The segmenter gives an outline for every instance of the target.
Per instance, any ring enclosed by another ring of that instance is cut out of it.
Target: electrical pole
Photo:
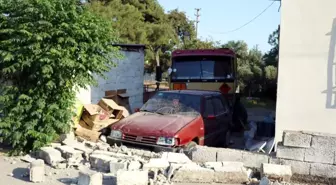
[[[196,39],[198,35],[198,23],[200,22],[199,19],[200,16],[199,11],[202,9],[198,8],[195,8],[196,12],[195,17],[196,15]]]

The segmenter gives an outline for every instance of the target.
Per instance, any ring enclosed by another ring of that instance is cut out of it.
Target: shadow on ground
[[[27,182],[29,182],[29,169],[25,168],[17,168],[13,170],[12,173],[14,178]]]

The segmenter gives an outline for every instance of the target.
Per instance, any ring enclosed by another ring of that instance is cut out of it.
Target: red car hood
[[[172,137],[181,129],[186,125],[196,118],[191,116],[173,115],[163,115],[141,112],[139,112],[125,118],[114,124],[110,127],[114,130],[120,130],[124,133],[130,134],[138,136],[154,136],[158,137],[162,136],[167,137]]]

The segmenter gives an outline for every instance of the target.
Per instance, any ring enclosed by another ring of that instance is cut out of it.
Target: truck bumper
[[[137,142],[127,141],[120,139],[116,139],[109,136],[107,138],[107,143],[111,145],[117,144],[118,145],[133,146],[143,148],[147,148],[151,150],[151,151],[158,152],[176,152],[180,150],[182,148],[180,147],[168,147],[156,145],[141,143]]]

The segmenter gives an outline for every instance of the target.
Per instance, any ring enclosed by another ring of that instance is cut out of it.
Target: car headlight
[[[171,146],[175,145],[175,139],[170,137],[159,137],[157,141],[157,145],[162,145]]]
[[[117,139],[121,139],[122,137],[122,132],[117,130],[112,130],[110,136],[113,138]]]

